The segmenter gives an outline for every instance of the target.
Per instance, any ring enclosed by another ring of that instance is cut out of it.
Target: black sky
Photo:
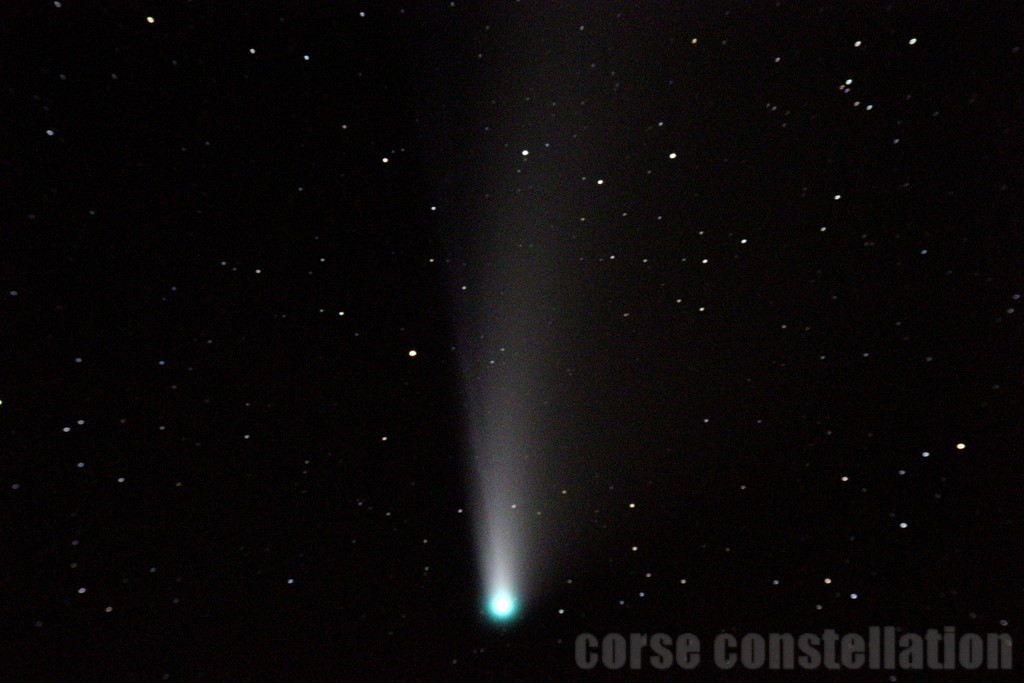
[[[571,643],[579,632],[796,632],[887,625],[1017,633],[1021,619],[1022,267],[1022,13],[1012,2],[933,7],[907,3],[316,3],[305,5],[15,3],[0,19],[0,87],[5,135],[0,138],[0,663],[10,680],[538,680],[577,675]],[[529,603],[514,624],[498,628],[483,616],[475,536],[474,395],[513,394],[533,459],[523,472],[532,518],[522,548],[532,572]]]

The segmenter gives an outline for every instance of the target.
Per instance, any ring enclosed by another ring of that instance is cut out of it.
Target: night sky
[[[5,680],[533,680],[608,677],[576,670],[572,646],[577,634],[856,630],[875,625],[1018,634],[1023,617],[1024,391],[1024,10],[1013,3],[568,2],[86,3],[11,2],[0,11],[0,219],[0,666]],[[515,618],[498,624],[484,610],[497,576],[515,592]],[[768,673],[700,670],[674,680],[767,680]],[[921,675],[859,672],[841,680],[935,680]],[[942,680],[1013,680],[1015,674],[959,673]]]

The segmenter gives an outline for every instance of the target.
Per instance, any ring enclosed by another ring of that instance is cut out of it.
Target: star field
[[[5,130],[0,255],[0,507],[1,660],[11,680],[537,680],[577,676],[572,645],[578,633],[804,631],[888,625],[1017,633],[1020,611],[1022,263],[1022,14],[1009,3],[956,6],[522,2],[384,4],[295,7],[42,3],[10,10],[0,51]],[[487,558],[514,574],[520,585],[488,589]]]

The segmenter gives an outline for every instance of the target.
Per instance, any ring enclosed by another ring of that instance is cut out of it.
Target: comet
[[[472,400],[470,439],[473,457],[473,496],[471,505],[475,524],[476,547],[480,569],[481,610],[491,622],[506,623],[516,618],[525,606],[525,599],[536,586],[535,566],[527,560],[539,554],[536,525],[527,511],[537,509],[531,473],[525,453],[533,452],[528,427],[531,421],[525,413],[520,394],[506,384],[510,377],[493,374],[469,383]],[[518,389],[520,383],[512,380],[511,385]]]

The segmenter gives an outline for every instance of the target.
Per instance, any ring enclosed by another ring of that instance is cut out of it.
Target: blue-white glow
[[[507,620],[514,616],[516,609],[516,603],[515,598],[508,592],[503,590],[494,594],[490,599],[488,606],[488,611],[493,618],[499,620]]]

